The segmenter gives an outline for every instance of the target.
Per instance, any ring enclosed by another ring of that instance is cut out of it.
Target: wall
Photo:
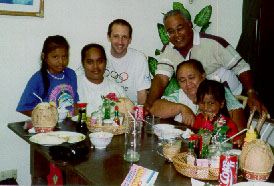
[[[7,124],[11,122],[27,120],[28,118],[15,111],[18,102],[27,82],[31,75],[39,69],[39,62],[40,54],[43,42],[48,35],[54,35],[59,34],[65,36],[71,45],[69,66],[74,69],[80,66],[80,51],[83,46],[91,42],[97,42],[102,44],[108,46],[106,35],[108,24],[113,20],[117,18],[123,18],[129,21],[133,27],[133,38],[131,46],[143,52],[147,55],[154,56],[154,52],[156,48],[161,49],[162,45],[158,36],[156,24],[159,22],[162,23],[162,13],[166,12],[172,8],[172,0],[161,1],[157,0],[102,0],[98,1],[92,0],[45,0],[45,18],[31,17],[22,17],[0,15],[0,65],[1,82],[0,101],[1,105],[0,110],[1,115],[0,126],[0,171],[11,169],[18,169],[18,178],[17,180],[20,185],[30,185],[29,160],[29,145],[23,141],[7,128]],[[237,44],[241,31],[241,16],[242,0],[194,0],[193,4],[189,4],[187,0],[180,0],[192,15],[192,19],[205,6],[211,4],[213,7],[212,20],[212,24],[208,30],[208,33],[219,35],[223,37],[235,47]]]

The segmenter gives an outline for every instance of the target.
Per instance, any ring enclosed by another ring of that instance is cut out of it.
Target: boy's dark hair
[[[110,37],[111,35],[113,25],[116,24],[126,26],[129,28],[129,38],[132,38],[132,28],[130,24],[125,20],[121,19],[117,19],[113,21],[109,24],[108,29],[107,35]]]
[[[197,96],[197,103],[201,102],[206,94],[211,95],[212,95],[217,102],[222,103],[222,101],[225,101],[224,107],[220,110],[220,113],[228,117],[228,112],[226,104],[225,93],[225,88],[223,84],[219,82],[212,80],[207,80],[207,79],[200,83],[200,84],[198,88],[196,98]]]

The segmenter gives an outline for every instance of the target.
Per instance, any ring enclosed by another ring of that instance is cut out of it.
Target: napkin
[[[193,178],[191,178],[191,182],[192,186],[203,186],[206,184],[204,182],[197,180]]]
[[[121,185],[122,186],[130,186],[134,185],[143,186],[150,186],[154,185],[155,182],[158,175],[158,172],[145,168],[141,166],[139,166],[135,164],[133,164],[128,173],[125,179]]]

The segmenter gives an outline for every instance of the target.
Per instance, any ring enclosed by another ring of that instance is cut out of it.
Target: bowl
[[[267,172],[256,172],[247,170],[243,168],[242,170],[243,174],[243,177],[249,181],[254,181],[258,182],[259,181],[267,181],[268,177],[269,178],[271,171]]]
[[[163,139],[170,139],[177,138],[182,137],[180,136],[184,133],[183,132],[181,129],[177,129],[173,128],[171,129],[163,130],[161,135]]]
[[[38,133],[45,133],[53,131],[55,127],[34,127],[35,132]]]
[[[109,145],[112,139],[113,135],[112,133],[106,132],[93,132],[95,133],[90,133],[89,135],[91,143],[96,147],[94,148],[102,149],[107,147],[107,145]]]
[[[153,126],[153,130],[154,134],[156,134],[161,140],[162,138],[162,132],[168,129],[172,129],[176,126],[168,124],[167,124],[158,124]]]

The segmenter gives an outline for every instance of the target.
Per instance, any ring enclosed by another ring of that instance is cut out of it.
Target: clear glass
[[[160,123],[160,119],[161,119],[160,117],[152,116],[146,116],[145,121],[146,121],[145,124],[145,131],[148,133],[153,133],[153,126]],[[148,124],[149,123],[151,124]]]
[[[211,134],[207,133],[203,133],[201,134],[202,138],[202,152],[201,150],[199,158],[207,158],[209,151],[209,146],[211,138]]]
[[[125,130],[125,141],[124,156],[124,160],[130,162],[135,162],[139,161],[140,157],[140,151],[141,139],[142,121],[137,121],[130,117],[126,117],[125,120],[126,129]]]
[[[208,157],[209,161],[209,166],[213,168],[219,168],[220,161],[220,157],[223,152],[222,149],[221,149],[219,144],[212,144],[211,146],[210,144]]]
[[[160,155],[165,157],[168,161],[169,162],[173,162],[173,158],[179,153],[180,153],[181,146],[182,140],[181,138],[175,138],[171,139],[165,139],[160,143],[158,144],[157,151]]]

